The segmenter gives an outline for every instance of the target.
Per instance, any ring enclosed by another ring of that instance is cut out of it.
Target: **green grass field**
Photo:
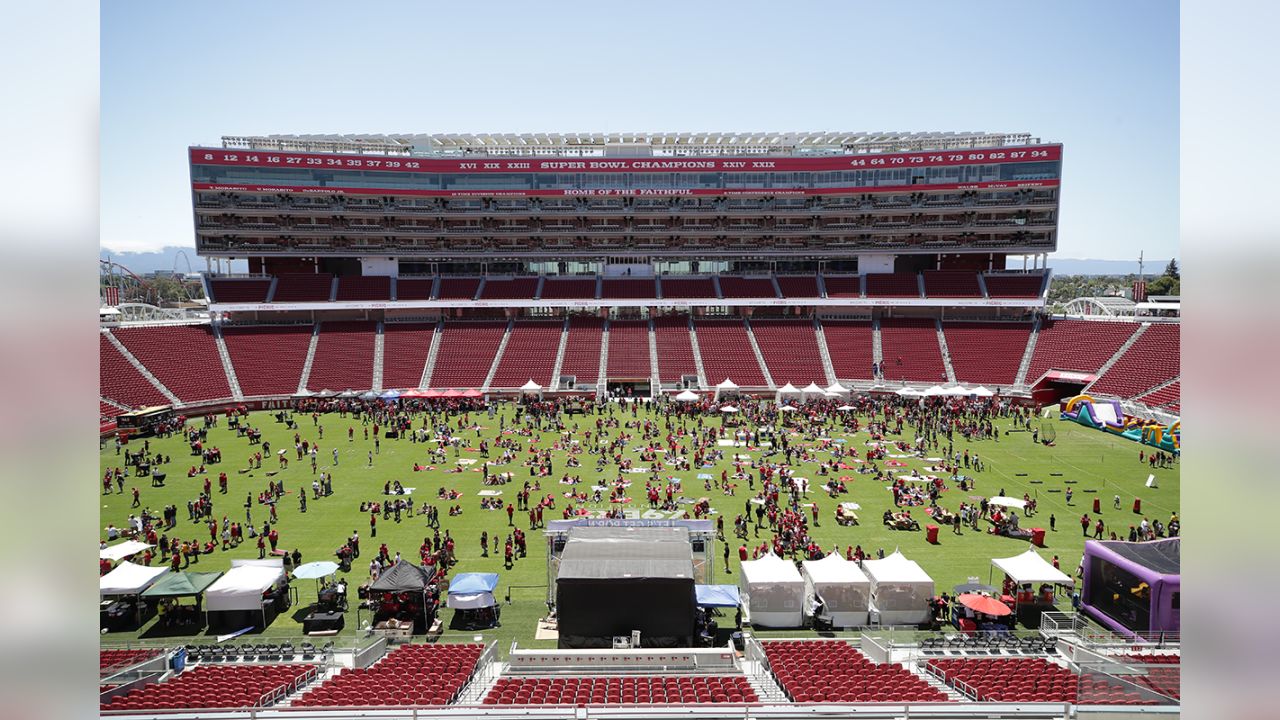
[[[412,472],[414,462],[428,464],[424,445],[384,438],[370,468],[367,460],[374,439],[364,440],[362,421],[331,414],[319,417],[326,434],[320,442],[319,469],[335,473],[334,495],[309,501],[307,514],[299,513],[297,491],[309,488],[313,478],[309,462],[293,460],[293,432],[267,412],[256,412],[248,418],[275,450],[288,447],[292,462],[271,479],[283,481],[289,492],[279,504],[280,548],[301,550],[304,562],[334,559],[333,553],[353,530],[360,531],[362,553],[348,577],[352,601],[344,635],[353,638],[357,631],[355,587],[367,579],[368,562],[382,541],[416,563],[418,546],[431,532],[421,516],[379,522],[376,541],[369,537],[368,514],[358,511],[361,501],[380,499],[384,482],[398,480],[415,490],[416,503],[426,500],[440,508],[441,528],[451,530],[460,562],[453,572],[497,572],[502,576],[497,595],[505,598],[510,587],[511,604],[503,606],[501,627],[483,632],[485,640],[498,639],[503,650],[515,639],[524,647],[554,647],[554,641],[534,641],[535,621],[546,613],[545,543],[541,531],[528,532],[528,556],[505,571],[501,552],[482,559],[478,540],[482,529],[505,539],[508,529],[506,512],[480,510],[478,493],[483,487],[478,462],[460,473],[447,472],[453,461],[434,471]],[[1159,488],[1144,488],[1149,468],[1137,458],[1142,445],[1071,423],[1049,420],[1058,433],[1053,448],[1034,443],[1029,432],[1005,433],[1012,421],[1000,420],[1000,441],[966,442],[957,433],[954,450],[977,452],[987,465],[970,493],[951,486],[938,503],[954,511],[968,497],[1030,494],[1038,499],[1039,513],[1022,521],[1022,527],[1048,527],[1051,512],[1057,516],[1057,531],[1048,534],[1042,554],[1046,560],[1058,554],[1064,573],[1073,574],[1084,548],[1078,518],[1091,509],[1094,496],[1102,498],[1102,520],[1123,537],[1143,517],[1132,512],[1133,499],[1140,496],[1145,517],[1166,522],[1179,507],[1179,469],[1156,470]],[[860,544],[869,553],[899,549],[933,576],[939,593],[973,576],[988,581],[991,559],[1024,552],[1027,542],[964,529],[961,537],[944,528],[937,546],[927,544],[924,532],[888,531],[879,520],[884,509],[893,507],[891,493],[867,476],[850,472],[849,493],[835,500],[820,492],[808,496],[819,503],[821,525],[810,532],[824,549]],[[101,495],[101,525],[127,526],[134,486],[140,488],[142,505],[158,512],[167,504],[177,504],[179,524],[174,531],[186,539],[208,540],[207,526],[187,521],[186,504],[200,493],[204,477],[186,478],[188,467],[197,462],[183,438],[151,439],[152,450],[172,455],[165,488],[152,489],[147,478],[127,478],[123,494]],[[253,449],[220,419],[207,443],[222,448],[223,463],[208,466],[213,486],[214,517],[244,522],[244,496],[266,490],[269,470],[279,470],[275,457],[263,459],[262,470],[240,473]],[[725,448],[727,458],[713,469],[678,473],[688,497],[710,496],[713,508],[724,515],[732,553],[728,575],[722,565],[722,547],[715,549],[716,582],[737,584],[739,568],[732,522],[751,493],[743,481],[735,498],[704,491],[699,471],[719,476],[737,450]],[[557,493],[557,508],[544,514],[544,520],[559,519],[567,487],[555,482],[565,471],[582,476],[586,490],[600,478],[592,456],[583,454],[581,468],[566,468],[564,453],[555,453],[554,477],[542,480],[542,493]],[[191,570],[226,570],[233,558],[257,558],[256,541],[247,539],[240,547],[203,556]],[[296,607],[273,622],[267,636],[300,636],[303,608]],[[831,516],[840,501],[859,502],[861,526],[840,528]],[[511,502],[529,472],[519,461],[496,470],[514,472],[515,480],[501,489]],[[645,511],[644,475],[635,474],[627,510]],[[138,632],[105,634],[104,643],[156,637],[153,619]],[[109,441],[101,452],[102,471],[124,464]],[[318,432],[309,415],[296,414],[302,438],[317,441]],[[498,419],[473,414],[491,442],[498,432]],[[314,601],[315,581],[297,580],[302,605]],[[795,473],[820,485],[815,463],[801,463]],[[460,501],[436,501],[440,486],[462,492]],[[570,417],[569,425],[595,429],[594,415]],[[229,494],[218,494],[217,473],[223,471],[231,478]],[[443,640],[470,640],[476,633],[446,630]],[[846,438],[862,451],[868,438],[864,431]],[[254,520],[260,528],[267,511],[255,502]],[[1074,502],[1068,507],[1063,491],[1074,480]],[[516,512],[516,525],[528,531],[527,513]],[[447,507],[461,503],[463,515],[449,518]],[[511,422],[514,407],[504,403],[500,412]],[[924,469],[926,461],[907,459],[908,467]],[[555,439],[551,433],[542,433],[541,449]],[[334,447],[340,452],[339,466],[330,467]],[[1121,496],[1121,510],[1112,509],[1113,495]],[[347,427],[355,427],[355,440],[347,442]],[[478,452],[461,452],[460,458],[479,458]],[[446,629],[453,613],[442,608]],[[911,513],[924,522],[923,507]],[[608,510],[607,502],[588,508]],[[713,428],[723,421],[710,417]]]

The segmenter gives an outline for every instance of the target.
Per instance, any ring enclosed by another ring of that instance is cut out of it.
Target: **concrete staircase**
[[[950,702],[966,703],[973,702],[973,699],[956,690],[938,678],[921,668],[913,664],[908,668],[912,674],[916,675],[926,682],[927,684],[945,694]]]
[[[566,318],[563,323],[556,356],[549,386],[549,390],[559,390],[561,372],[562,368],[569,330],[568,319]]]
[[[162,394],[172,403],[176,405],[181,404],[179,398],[166,387],[134,356],[127,349],[110,331],[106,330],[104,335],[128,361],[132,365]]]
[[[317,346],[320,329],[320,323],[318,322],[313,324],[313,332],[299,382],[297,392],[300,393],[306,390],[310,375]]]
[[[708,382],[701,356],[701,354],[695,329],[693,323],[691,314],[688,319],[688,323],[691,345],[700,387],[706,389],[712,387]]]
[[[838,382],[829,351],[823,327],[819,320],[816,317],[813,321],[813,325],[819,351],[828,385],[832,385]]]
[[[751,687],[755,692],[761,704],[790,704],[791,701],[770,673],[762,668],[760,663],[743,659],[740,663],[743,671]]]
[[[378,321],[376,325],[373,366],[372,390],[378,392],[383,391],[383,363],[385,354],[384,349],[384,326],[382,321]]]
[[[607,389],[608,383],[607,379],[610,327],[610,322],[606,319],[604,323],[602,331],[600,359],[598,369],[598,375],[596,383],[597,393],[597,397],[603,397],[607,396]]]
[[[223,337],[220,324],[213,324],[212,329],[216,347],[234,399],[241,402],[244,397]]]
[[[1033,319],[1033,325],[1031,333],[1017,372],[1014,383],[1015,387],[1022,388],[1026,386],[1026,375],[1038,341],[1038,336],[1041,325],[1041,321],[1039,317]]]
[[[935,320],[935,326],[939,344],[948,382],[955,385],[957,382],[948,347],[940,318]]]
[[[758,362],[759,366],[768,386],[772,390],[776,390],[776,386],[772,378],[765,360],[756,340],[749,319],[744,319],[744,324],[749,343]]]
[[[488,392],[491,383],[495,375],[502,358],[510,337],[513,330],[514,320],[509,320],[507,326],[492,363],[481,389],[482,392]]]
[[[427,389],[435,366],[441,342],[444,326],[444,320],[438,321],[431,341],[427,358],[419,385],[419,389]]]
[[[649,352],[651,372],[651,397],[656,398],[660,394],[661,386],[658,352],[657,353],[655,332],[652,317],[648,322],[648,329],[647,336]]]
[[[873,361],[881,370],[873,380],[878,381],[883,378],[882,365],[883,367],[883,351],[882,338],[879,318],[874,318],[872,322],[872,341]]]

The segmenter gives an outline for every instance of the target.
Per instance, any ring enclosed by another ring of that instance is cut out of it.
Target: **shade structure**
[[[727,378],[715,387],[719,390],[732,390],[737,389],[740,387],[728,378]]]
[[[544,388],[542,386],[530,378],[525,384],[520,387],[520,390],[526,392],[539,392]]]
[[[804,581],[794,564],[769,552],[757,560],[742,562],[739,583],[744,607],[748,610],[750,623],[764,627],[802,627],[803,621]]]
[[[430,584],[435,574],[408,561],[402,560],[380,574],[377,580],[369,586],[369,590],[381,592],[423,592]]]
[[[213,572],[192,572],[170,573],[163,576],[143,592],[142,596],[147,598],[158,597],[182,597],[199,595],[224,574],[220,571]]]
[[[697,604],[702,607],[738,607],[741,601],[739,589],[733,585],[695,585],[695,591]]]
[[[913,388],[908,387],[904,387],[895,392],[900,396],[921,396],[923,393],[920,391]]]
[[[700,399],[698,394],[689,390],[684,390],[675,396],[675,400],[683,402],[689,402],[696,401]]]
[[[379,395],[379,398],[385,400],[394,400],[400,398],[402,394],[400,390],[391,389],[393,390],[388,390]]]
[[[842,405],[837,408],[837,410],[842,411],[851,411],[857,409],[853,406],[849,405]]]
[[[483,397],[483,393],[477,389],[466,389],[461,393],[461,397],[471,399],[479,398]]]
[[[827,387],[826,392],[833,395],[843,395],[848,394],[851,392],[849,388],[842,386],[837,382]]]
[[[1026,505],[1025,501],[1021,499],[1005,496],[994,496],[988,500],[987,504],[1020,509],[1025,509]]]
[[[333,398],[337,396],[337,393],[334,391],[326,388],[319,391],[314,394],[314,397],[324,399]]]
[[[1042,558],[1034,548],[1029,548],[1026,552],[1012,557],[992,559],[991,564],[1001,570],[1017,583],[1074,585],[1072,579],[1060,570]]]
[[[433,397],[439,394],[434,394],[430,391],[416,388],[411,388],[400,393],[399,397],[407,399],[413,399]]]
[[[798,412],[800,408],[790,405],[785,405],[780,408],[780,412]]]
[[[941,396],[946,394],[944,388],[938,385],[935,385],[923,391],[923,395],[932,397],[935,396]]]
[[[971,390],[959,385],[954,385],[943,388],[943,395],[957,397],[966,397],[971,394]]]
[[[456,389],[449,389],[442,392],[438,397],[447,398],[460,398],[464,396],[463,391]]]
[[[331,561],[314,561],[299,566],[293,573],[294,578],[309,579],[316,579],[326,577],[335,573],[338,569],[338,564]]]
[[[490,607],[497,605],[494,595],[499,579],[498,573],[462,573],[455,577],[451,582],[448,590],[447,607],[454,609],[474,609]]]
[[[815,596],[820,597],[825,605],[825,615],[835,627],[849,627],[868,625],[870,600],[870,580],[856,563],[846,560],[838,553],[833,553],[821,559],[802,563],[802,575],[805,581],[805,610],[809,612]]]
[[[960,595],[956,598],[958,602],[974,611],[997,617],[1007,616],[1013,612],[1010,608],[996,598],[978,594],[966,593]]]
[[[970,393],[971,395],[979,397],[990,397],[994,396],[994,392],[982,386],[977,387],[972,389]]]
[[[719,412],[728,414],[739,413],[739,409],[731,405],[724,405],[719,408]]]
[[[811,382],[809,385],[802,389],[802,393],[808,396],[824,396],[828,393],[826,390],[815,383]]]
[[[379,393],[373,390],[369,390],[359,395],[360,399],[368,401],[379,399]]]
[[[777,390],[778,395],[799,395],[803,392],[789,382]]]
[[[881,623],[886,625],[909,624],[920,624],[928,621],[930,616],[928,601],[934,594],[934,580],[917,564],[896,551],[883,559],[864,561],[863,567],[872,583],[872,609],[879,613]]]
[[[314,396],[316,394],[304,388],[295,393],[294,393],[292,397],[299,398],[309,398]]]
[[[354,399],[359,398],[361,394],[354,390],[348,388],[335,396],[341,399]]]
[[[139,541],[131,540],[128,540],[100,550],[100,559],[105,559],[115,561],[141,552],[153,546]]]
[[[207,602],[206,607],[210,612],[221,611],[261,611],[263,607],[263,593],[284,579],[283,562],[278,559],[273,560],[233,560],[231,569],[206,589],[205,595]]]
[[[100,578],[100,596],[138,595],[157,581],[159,577],[169,572],[168,566],[149,567],[129,562],[125,562]]]

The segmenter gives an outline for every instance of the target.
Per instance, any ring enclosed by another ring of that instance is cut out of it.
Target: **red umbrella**
[[[455,389],[450,389],[443,392],[440,397],[447,398],[458,398],[463,397],[462,391]]]
[[[957,601],[974,611],[998,617],[1011,614],[1012,610],[998,599],[988,596],[969,593],[957,595]]]

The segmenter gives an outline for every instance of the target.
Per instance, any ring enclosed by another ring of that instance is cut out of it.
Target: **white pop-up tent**
[[[1033,585],[1052,584],[1071,586],[1074,584],[1071,578],[1049,562],[1045,561],[1034,549],[1030,548],[1026,552],[1012,557],[992,559],[991,564],[1002,571],[1019,584],[1029,584]]]
[[[722,395],[726,395],[737,394],[740,389],[738,385],[728,378],[716,385],[715,399],[719,400]]]
[[[850,393],[850,389],[842,386],[837,382],[829,386],[825,389],[827,394],[835,396],[843,395],[847,395]]]
[[[971,395],[978,397],[990,397],[995,396],[993,392],[983,386],[979,386],[971,390]]]
[[[777,394],[780,400],[783,396],[802,395],[802,391],[789,382],[777,389]]]
[[[938,385],[934,385],[923,391],[923,395],[931,397],[938,396],[946,395],[944,388]]]
[[[922,624],[930,620],[929,600],[934,594],[934,581],[918,564],[902,555],[900,551],[895,552],[881,560],[865,560],[863,566],[871,582],[872,610],[878,612],[880,623],[884,625]]]
[[[209,613],[247,611],[261,613],[264,628],[266,624],[266,607],[264,601],[264,593],[286,579],[282,559],[276,558],[258,560],[246,559],[232,560],[232,568],[205,590],[206,609]]]
[[[138,595],[169,571],[168,566],[145,566],[130,562],[124,562],[105,575],[100,578],[100,596],[123,596]]]
[[[831,553],[822,559],[802,562],[802,575],[805,582],[805,610],[809,614],[815,594],[820,596],[826,607],[826,613],[835,627],[851,627],[868,625],[870,597],[870,580],[857,564],[844,559],[839,553]]]
[[[153,546],[146,543],[134,540],[127,540],[100,550],[100,559],[107,559],[113,561],[119,560],[141,552]]]
[[[970,390],[960,385],[954,385],[943,388],[942,394],[946,396],[961,397],[966,397],[972,394]]]
[[[766,627],[801,627],[803,623],[803,607],[805,584],[803,579],[793,563],[778,557],[770,552],[757,560],[742,562],[739,586],[743,606],[752,625]]]
[[[805,399],[824,398],[827,396],[827,391],[812,381],[809,385],[802,389]]]
[[[543,387],[537,383],[533,379],[529,379],[525,384],[520,387],[521,394],[530,394],[541,395]]]
[[[904,387],[896,391],[896,395],[905,397],[910,396],[921,396],[922,392],[913,388],[908,387]]]
[[[675,396],[675,400],[682,402],[690,402],[697,401],[700,399],[698,394],[690,390],[684,390]]]

